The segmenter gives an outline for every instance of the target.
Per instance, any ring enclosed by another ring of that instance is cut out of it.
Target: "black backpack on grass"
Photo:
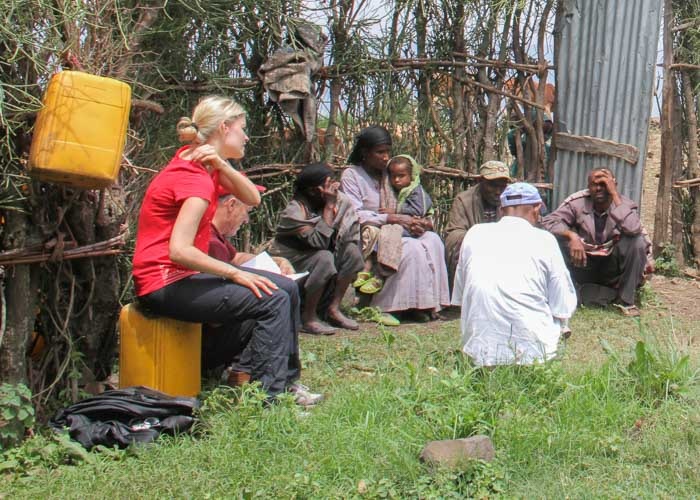
[[[184,397],[173,397],[146,387],[138,386],[115,390],[107,391],[97,396],[86,399],[58,411],[49,423],[51,428],[60,432],[67,430],[71,438],[77,441],[88,450],[97,445],[125,447],[133,443],[151,443],[162,433],[173,435],[188,432],[195,421],[193,413],[201,405],[196,398]]]

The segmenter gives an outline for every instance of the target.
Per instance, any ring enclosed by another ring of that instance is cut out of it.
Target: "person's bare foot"
[[[442,321],[446,320],[446,317],[445,317],[437,311],[433,309],[429,311],[429,313],[431,321]]]
[[[336,329],[322,321],[319,320],[315,321],[310,321],[303,324],[301,328],[302,332],[315,335],[332,335],[336,333]]]
[[[359,324],[355,321],[348,317],[344,315],[341,311],[329,309],[328,314],[328,319],[329,323],[333,325],[344,329],[353,330],[359,330]]]

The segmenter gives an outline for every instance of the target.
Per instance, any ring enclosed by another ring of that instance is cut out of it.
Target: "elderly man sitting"
[[[588,188],[570,195],[556,210],[543,219],[543,227],[559,238],[564,256],[573,278],[578,286],[582,303],[607,304],[616,299],[615,305],[627,316],[639,316],[639,311],[635,303],[636,288],[642,283],[645,269],[652,270],[653,266],[648,259],[649,241],[644,234],[636,203],[618,192],[615,178],[608,168],[595,168],[588,174]]]
[[[508,167],[500,161],[488,161],[479,168],[480,179],[479,183],[462,192],[455,197],[451,208],[447,225],[445,229],[445,244],[447,260],[449,284],[453,285],[458,260],[463,239],[468,230],[476,224],[488,222],[495,222],[500,219],[500,195],[512,179],[509,175]]]
[[[477,224],[467,232],[462,245],[456,273],[452,304],[461,306],[462,350],[479,366],[491,366],[505,364],[531,364],[555,357],[560,334],[576,307],[576,293],[556,240],[551,234],[534,226],[538,222],[542,200],[536,188],[528,183],[516,183],[508,186],[500,196],[503,218],[494,224]]]
[[[224,381],[233,387],[249,381],[251,372],[256,363],[260,363],[260,353],[268,348],[268,344],[276,342],[277,338],[267,338],[257,343],[251,341],[255,321],[245,321],[234,328],[208,324],[203,325],[202,348],[202,370],[208,371],[225,365]],[[229,194],[222,194],[219,198],[216,210],[211,223],[211,235],[209,245],[209,255],[220,260],[239,266],[251,260],[256,255],[243,252],[238,252],[228,239],[236,234],[241,225],[248,222],[250,207]],[[298,286],[296,282],[282,275],[253,269],[251,272],[264,275],[290,296],[291,322],[296,334],[300,327],[300,296]],[[311,393],[307,387],[295,382],[290,388],[298,404],[305,406],[311,406],[323,400],[323,395]],[[291,339],[290,355],[286,368],[291,374],[297,374],[300,370],[298,334]],[[286,259],[277,257],[275,261],[284,275],[294,273],[294,268]]]

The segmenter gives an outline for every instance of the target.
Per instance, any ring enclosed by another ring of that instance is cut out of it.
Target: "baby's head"
[[[409,186],[412,180],[412,165],[409,159],[400,156],[392,159],[389,163],[387,168],[391,185],[397,190],[399,190]]]

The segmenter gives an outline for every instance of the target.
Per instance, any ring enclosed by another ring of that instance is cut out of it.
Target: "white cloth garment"
[[[452,298],[453,305],[461,305],[462,350],[471,357],[477,366],[490,366],[502,364],[531,364],[555,357],[560,333],[560,319],[567,319],[574,313],[577,303],[575,290],[555,237],[546,231],[533,227],[527,220],[517,217],[505,216],[498,223],[476,224],[465,235],[461,249]]]

